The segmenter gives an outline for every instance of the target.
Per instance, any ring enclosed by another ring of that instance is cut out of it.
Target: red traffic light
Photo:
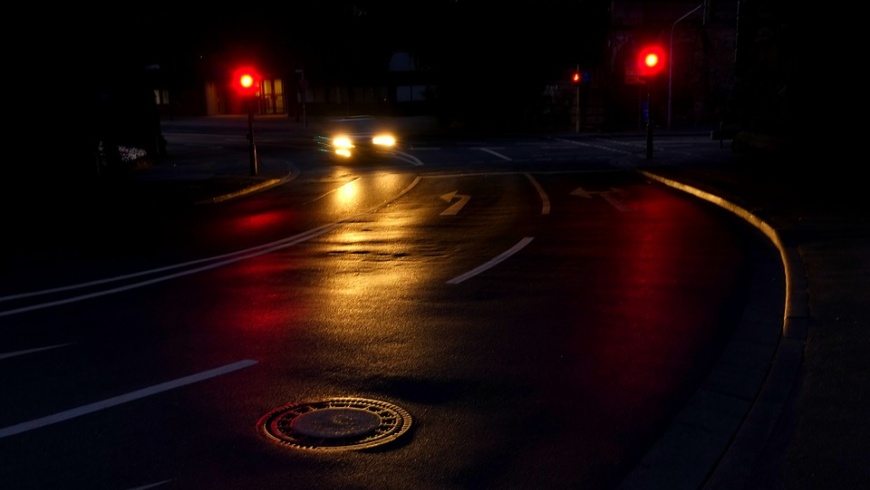
[[[574,72],[572,76],[572,82],[575,83],[579,83],[581,80],[581,74],[578,72]]]
[[[644,47],[639,53],[638,65],[640,73],[644,76],[649,77],[656,75],[662,71],[665,63],[665,59],[664,50],[659,46],[656,45]]]
[[[241,95],[253,95],[259,92],[261,78],[259,74],[254,68],[245,66],[247,67],[241,67],[235,70],[232,77],[232,84],[234,89]]]

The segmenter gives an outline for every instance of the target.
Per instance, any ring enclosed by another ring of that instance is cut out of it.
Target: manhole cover
[[[368,448],[384,444],[396,439],[407,431],[411,424],[411,416],[406,410],[389,403],[376,400],[356,398],[335,398],[321,401],[296,403],[278,408],[261,418],[258,425],[268,437],[280,443],[297,448],[325,451],[350,450]]]

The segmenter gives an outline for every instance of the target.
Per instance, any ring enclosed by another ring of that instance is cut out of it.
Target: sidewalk
[[[687,192],[702,191],[720,199],[759,226],[768,226],[773,239],[780,240],[789,276],[787,311],[782,336],[765,385],[741,428],[704,489],[837,489],[870,488],[870,322],[870,217],[854,173],[836,166],[810,167],[797,161],[737,155],[729,164],[701,172],[687,167],[657,166],[649,170],[654,174],[688,186]]]

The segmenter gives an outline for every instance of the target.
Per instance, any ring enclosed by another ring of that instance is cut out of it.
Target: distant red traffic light
[[[255,95],[260,89],[261,78],[257,70],[246,65],[235,70],[232,77],[232,85],[238,94],[245,96]]]
[[[640,50],[639,54],[638,63],[640,74],[646,77],[651,77],[656,75],[663,70],[666,59],[665,58],[664,51],[659,45],[654,45],[650,46],[647,46]]]
[[[581,74],[578,72],[574,72],[572,76],[572,82],[575,83],[579,83],[581,80]]]

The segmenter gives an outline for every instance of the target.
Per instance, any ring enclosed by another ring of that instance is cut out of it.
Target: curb
[[[714,204],[736,215],[762,232],[776,248],[785,274],[784,297],[774,300],[760,293],[760,301],[751,301],[744,317],[714,370],[659,440],[619,486],[618,490],[711,490],[743,488],[756,470],[781,418],[797,380],[807,333],[808,309],[805,275],[795,250],[784,246],[776,230],[757,216],[723,198],[648,171],[638,171],[644,176]],[[774,311],[769,305],[784,304],[785,312]],[[767,265],[757,256],[754,260],[766,271]],[[755,278],[752,286],[766,287]]]
[[[196,202],[197,205],[218,203],[270,188],[276,186],[289,180],[288,178],[277,179],[276,177],[262,182],[245,187],[239,190],[210,198],[201,200]]]

